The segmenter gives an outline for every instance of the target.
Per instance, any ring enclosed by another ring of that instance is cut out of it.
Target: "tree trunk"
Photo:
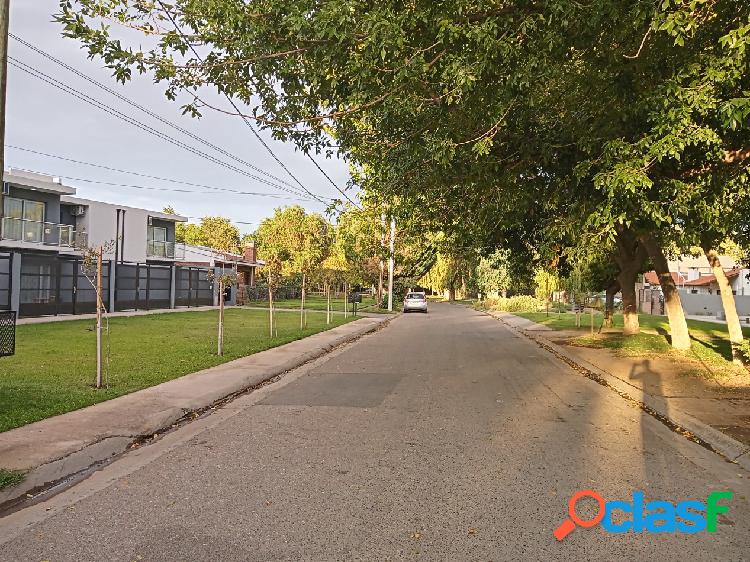
[[[635,285],[637,277],[641,270],[646,256],[645,250],[633,233],[624,227],[618,227],[615,239],[617,248],[614,258],[620,270],[617,276],[617,282],[619,283],[623,302],[624,336],[635,335],[640,332],[638,313],[638,306]]]
[[[382,308],[383,298],[384,275],[385,271],[385,262],[381,259],[379,263],[379,275],[377,293],[377,304],[378,308]]]
[[[744,339],[734,297],[730,283],[721,265],[717,252],[706,245],[704,252],[711,267],[719,287],[722,304],[728,327],[730,342],[732,350],[733,361],[738,364],[743,364],[743,357],[740,349]]]
[[[268,292],[269,294],[269,323],[270,337],[273,338],[274,336],[273,307],[273,291],[271,277],[269,274]]]
[[[602,326],[605,328],[613,328],[614,304],[614,298],[616,293],[620,291],[620,286],[619,281],[615,280],[607,287],[606,292],[605,311],[604,320]]]
[[[218,335],[217,352],[218,356],[223,356],[223,340],[224,308],[224,286],[221,281],[219,284],[219,316]]]
[[[456,294],[455,287],[452,285],[450,285],[448,290],[449,294],[449,301],[455,301]]]
[[[669,322],[671,334],[672,348],[683,350],[689,350],[691,346],[690,337],[678,290],[669,269],[667,260],[660,246],[652,235],[642,235],[640,239],[653,262],[655,270],[658,276],[665,303],[665,307]]]
[[[327,312],[326,323],[330,325],[331,315],[331,303],[330,284],[326,284],[327,306]]]
[[[300,314],[300,330],[304,329],[304,317],[305,295],[305,290],[306,276],[303,272],[302,277],[301,303]]]

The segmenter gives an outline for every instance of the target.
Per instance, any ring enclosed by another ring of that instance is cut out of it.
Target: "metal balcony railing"
[[[184,244],[180,243],[151,240],[147,240],[147,257],[170,259],[184,259],[185,253],[185,248]]]
[[[49,246],[76,248],[77,243],[85,244],[85,235],[76,232],[74,226],[9,217],[3,217],[0,226],[0,239],[19,241]]]

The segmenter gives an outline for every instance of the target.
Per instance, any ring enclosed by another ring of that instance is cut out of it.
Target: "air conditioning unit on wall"
[[[82,205],[77,205],[72,208],[71,213],[72,216],[81,216],[85,215],[86,210],[86,206]]]
[[[148,223],[147,221],[148,226],[153,226],[153,217],[149,216],[148,219]]]

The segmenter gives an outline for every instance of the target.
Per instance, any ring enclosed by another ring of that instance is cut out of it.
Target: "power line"
[[[310,160],[323,175],[333,187],[337,190],[351,203],[356,207],[361,209],[361,207],[356,203],[342,190],[338,186],[309,153],[305,152],[306,155]]]
[[[33,44],[12,33],[8,33],[10,37],[35,52],[92,84],[168,126],[218,152],[274,180],[290,187],[295,187],[288,182],[248,162],[177,124],[165,118],[106,85],[98,81],[50,54]]]
[[[38,79],[56,88],[130,124],[154,136],[219,165],[277,189],[297,196],[301,194],[293,189],[278,185],[264,178],[255,175],[193,147],[125,114],[114,108],[64,83],[13,57],[8,57],[9,64]]]
[[[230,104],[259,141],[277,162],[302,189],[310,195],[317,199],[320,199],[306,188],[300,181],[276,155],[270,147],[262,138],[244,114],[243,115],[231,97],[224,91],[224,95]],[[166,8],[161,0],[157,0],[163,11],[174,27],[177,32],[186,43],[199,61],[204,62],[193,45],[185,35],[172,15]],[[346,193],[333,184],[336,189],[353,204],[356,205]],[[310,159],[314,161],[309,154],[306,153]]]
[[[68,176],[69,175],[53,174],[32,170],[26,170],[34,173],[38,173],[46,175],[55,175],[68,180],[109,186],[131,188],[145,190],[172,192],[195,194],[214,194],[215,191],[224,192],[241,195],[256,196],[263,196],[277,199],[300,200],[297,198],[286,197],[281,195],[258,192],[252,192],[204,185],[205,190],[213,190],[211,191],[198,191],[189,189],[169,188],[148,186],[144,186],[136,184],[128,184]]]
[[[76,164],[83,165],[115,172],[161,181],[178,184],[208,189],[218,189],[242,194],[257,195],[263,195],[271,197],[281,197],[274,194],[247,192],[225,188],[217,188],[208,185],[180,180],[117,168],[101,164],[97,164],[93,163],[44,152],[9,144],[5,144],[6,148],[17,150]],[[296,200],[310,200],[301,194]],[[54,176],[60,174],[50,174]]]

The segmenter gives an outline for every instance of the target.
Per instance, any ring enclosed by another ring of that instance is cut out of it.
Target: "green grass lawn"
[[[0,359],[0,432],[52,416],[81,408],[289,342],[350,321],[341,315],[335,315],[330,326],[325,325],[325,315],[315,314],[308,315],[308,327],[302,332],[299,327],[299,316],[292,312],[277,312],[275,316],[278,336],[271,339],[268,333],[268,315],[265,311],[230,308],[226,310],[224,357],[216,356],[217,311],[188,312],[112,318],[110,322],[110,363],[109,388],[97,390],[92,387],[95,377],[95,337],[92,320],[77,320],[18,326],[16,355]]]
[[[326,311],[327,307],[327,301],[324,296],[314,295],[310,295],[306,297],[305,306],[307,310],[316,311]],[[377,307],[375,300],[363,296],[363,302],[358,304],[358,311],[385,313],[388,312]],[[281,300],[274,300],[274,307],[278,309],[284,308],[299,309],[301,304],[301,299],[285,299]],[[345,299],[343,297],[335,298],[331,297],[331,310],[337,312],[344,312]],[[246,306],[268,308],[268,301],[251,301]],[[352,309],[352,304],[347,304],[347,308],[351,313]]]
[[[13,486],[21,482],[24,478],[24,473],[17,471],[12,471],[0,468],[0,490],[7,487]]]
[[[726,325],[717,323],[694,320],[686,320],[692,339],[692,349],[688,352],[679,352],[672,349],[668,338],[669,324],[666,317],[643,314],[638,315],[642,332],[635,336],[625,337],[619,333],[606,333],[590,336],[590,315],[586,312],[581,319],[581,336],[571,341],[573,345],[613,349],[622,355],[634,356],[671,354],[734,371],[731,361],[732,357]],[[559,314],[551,312],[548,317],[543,311],[535,313],[515,313],[516,315],[550,327],[556,330],[576,330],[574,314],[567,313]],[[614,327],[621,329],[623,325],[623,316],[617,313],[614,318]],[[596,332],[602,323],[603,315],[598,313],[594,315]],[[750,328],[742,327],[746,337],[750,336]]]

